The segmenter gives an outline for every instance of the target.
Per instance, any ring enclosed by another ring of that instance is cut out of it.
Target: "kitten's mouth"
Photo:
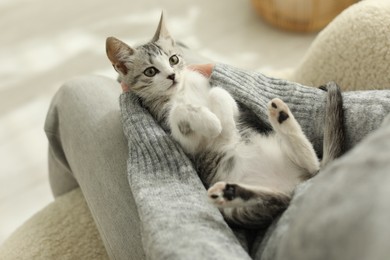
[[[175,79],[175,82],[174,80],[172,84],[169,88],[169,89],[173,88],[177,86],[178,83]]]

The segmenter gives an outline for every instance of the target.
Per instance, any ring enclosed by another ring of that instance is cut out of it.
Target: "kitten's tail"
[[[324,132],[323,149],[323,157],[321,163],[321,167],[323,167],[335,159],[342,155],[344,151],[345,133],[344,123],[343,102],[341,92],[339,86],[334,82],[330,82],[325,85],[319,88],[328,92],[327,98],[325,120]]]

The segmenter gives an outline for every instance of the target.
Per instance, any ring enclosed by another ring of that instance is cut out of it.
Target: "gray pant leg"
[[[56,197],[60,196],[72,190],[78,186],[77,180],[74,177],[70,169],[64,156],[60,141],[57,137],[55,133],[45,132],[49,140],[48,162],[49,174],[49,179],[52,192],[55,198]],[[48,121],[50,117],[49,116],[47,122],[52,123]]]
[[[76,79],[65,83],[54,97],[46,119],[45,128],[49,141],[49,167],[50,181],[54,195],[58,196],[80,185],[80,187],[101,235],[109,256],[113,259],[144,259],[144,254],[141,241],[139,218],[137,210],[127,178],[126,164],[128,152],[127,143],[122,131],[118,99],[120,92],[120,86],[113,80],[104,77],[90,76]]]

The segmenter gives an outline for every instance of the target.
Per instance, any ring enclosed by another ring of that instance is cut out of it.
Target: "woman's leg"
[[[88,76],[75,79],[65,83],[54,97],[46,119],[45,129],[49,142],[49,169],[50,181],[54,195],[58,196],[69,191],[78,186],[80,187],[95,221],[109,255],[113,259],[143,259],[144,255],[140,234],[138,213],[127,178],[126,164],[128,153],[127,142],[123,134],[119,108],[120,87],[116,81],[107,78],[95,76]]]

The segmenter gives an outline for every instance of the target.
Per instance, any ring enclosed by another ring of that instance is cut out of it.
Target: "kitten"
[[[297,184],[315,175],[320,170],[320,163],[312,145],[308,140],[286,104],[277,97],[268,103],[268,114],[270,123],[274,131],[269,134],[261,134],[245,120],[246,116],[229,93],[220,87],[210,87],[207,79],[199,73],[187,69],[180,49],[168,32],[162,15],[157,30],[151,41],[134,49],[114,37],[107,38],[106,45],[107,54],[114,67],[131,91],[141,99],[143,104],[158,121],[169,128],[173,137],[194,161],[201,178],[207,188],[210,200],[219,208],[228,222],[245,227],[265,227],[287,207]],[[342,126],[342,99],[338,88],[328,88],[327,114],[335,116],[327,116],[324,143],[324,163],[330,161],[340,154],[343,135]],[[333,126],[339,126],[336,130]]]

